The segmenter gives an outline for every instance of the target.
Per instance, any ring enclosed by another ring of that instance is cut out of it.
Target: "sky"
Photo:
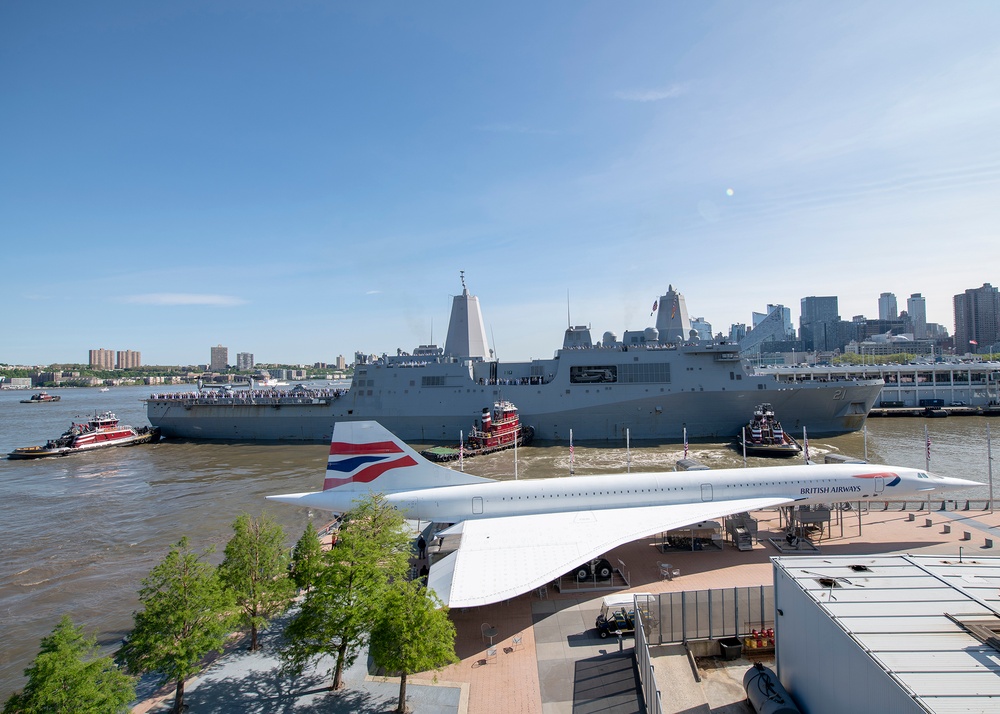
[[[1000,284],[1000,4],[992,1],[767,2],[257,2],[54,2],[0,2],[0,364],[86,363],[89,349],[139,350],[144,364],[206,364],[216,343],[266,363],[307,364],[444,342],[452,296],[461,292],[460,273],[480,300],[490,343],[501,360],[548,358],[560,345],[567,322],[618,334],[652,325],[651,304],[672,285],[685,296],[689,313],[724,333],[774,303],[789,306],[797,326],[803,296],[837,295],[842,318],[876,317],[879,293],[894,292],[901,310],[912,292],[926,297],[927,319],[954,331],[952,297],[984,283]]]

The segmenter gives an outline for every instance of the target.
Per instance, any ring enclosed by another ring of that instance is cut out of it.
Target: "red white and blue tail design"
[[[386,494],[448,486],[487,482],[491,480],[456,471],[428,461],[375,421],[336,422],[333,434],[322,492],[268,496],[272,500],[336,511],[351,507],[352,502],[364,493],[375,492]]]

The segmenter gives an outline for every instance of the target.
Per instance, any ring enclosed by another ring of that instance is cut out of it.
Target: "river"
[[[186,535],[197,549],[215,546],[212,562],[218,562],[235,518],[243,511],[257,516],[264,510],[284,527],[289,546],[299,537],[310,516],[306,511],[264,501],[265,495],[315,490],[321,487],[328,448],[320,444],[227,444],[164,441],[159,444],[115,449],[35,461],[0,460],[0,518],[3,524],[0,569],[0,703],[24,684],[23,671],[37,653],[40,638],[48,634],[64,613],[110,650],[130,629],[142,579],[165,555],[170,545]],[[867,447],[869,461],[923,468],[925,463],[924,425],[931,438],[931,471],[982,481],[985,487],[962,497],[987,499],[987,424],[1000,424],[981,417],[952,417],[945,419],[869,419],[867,432],[810,441],[810,455],[815,461],[831,450],[862,458]],[[41,444],[98,411],[113,410],[124,424],[147,425],[143,400],[151,390],[147,387],[119,387],[103,393],[94,388],[49,390],[62,398],[55,404],[19,404],[31,391],[0,390],[0,453],[5,454],[19,446]],[[571,468],[578,475],[628,470],[672,470],[684,447],[678,444],[611,449],[576,444]],[[556,477],[570,474],[570,453],[567,444],[547,444],[518,449],[517,471],[520,478]],[[510,451],[466,460],[466,471],[495,478],[513,478],[514,456]],[[689,455],[714,468],[741,466],[742,456],[724,444],[691,443]],[[322,513],[314,515],[320,526],[327,521]],[[749,466],[764,464],[764,459],[750,459]]]

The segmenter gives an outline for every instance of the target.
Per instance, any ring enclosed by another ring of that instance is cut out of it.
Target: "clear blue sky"
[[[618,333],[647,326],[652,302],[672,284],[685,295],[690,314],[707,318],[717,333],[774,303],[788,305],[796,324],[803,295],[839,295],[841,317],[876,316],[878,293],[925,294],[929,319],[953,330],[952,295],[987,282],[1000,283],[1000,3],[992,2],[368,2],[5,2],[0,5],[0,301],[3,312],[0,363],[83,362],[90,348],[141,350],[145,364],[205,363],[218,342],[265,362],[307,363],[444,341],[451,295],[460,291],[459,270],[482,303],[488,333],[502,359],[548,357],[561,343],[569,298],[572,322]]]

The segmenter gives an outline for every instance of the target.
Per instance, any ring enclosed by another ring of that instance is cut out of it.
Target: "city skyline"
[[[723,333],[769,303],[796,307],[804,296],[838,295],[841,316],[876,315],[879,294],[923,294],[927,321],[954,329],[953,296],[994,279],[982,269],[999,261],[1000,106],[991,90],[1000,71],[1000,5],[974,1],[949,7],[926,0],[832,5],[638,2],[627,7],[563,1],[480,6],[443,2],[427,6],[204,4],[183,0],[163,6],[101,1],[85,5],[57,0],[54,4],[7,3],[0,6],[0,157],[0,223],[5,271],[0,294],[7,321],[0,361],[31,364],[74,359],[91,344],[137,344],[147,364],[203,363],[206,346],[222,343],[269,363],[330,360],[331,355],[404,350],[444,338],[452,295],[460,294],[459,270],[481,302],[490,346],[504,360],[547,357],[560,346],[567,321],[619,334],[651,325],[650,306],[671,284],[686,297],[689,311]]]

